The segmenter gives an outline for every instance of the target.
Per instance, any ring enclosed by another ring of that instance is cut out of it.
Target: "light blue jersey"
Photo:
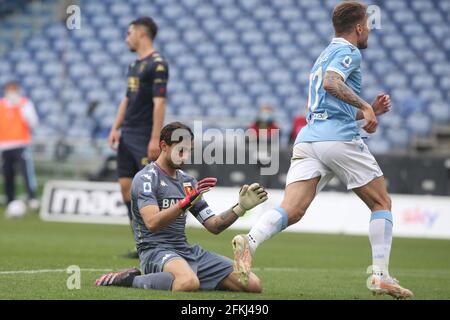
[[[350,141],[359,136],[359,128],[356,121],[357,108],[350,105],[332,96],[325,91],[323,87],[323,81],[327,71],[332,71],[338,73],[343,77],[345,82],[356,94],[360,95],[362,78],[360,69],[361,55],[359,49],[343,38],[334,38],[330,44],[321,54],[311,70],[307,119],[308,123],[299,133],[295,143],[305,142],[326,141]]]

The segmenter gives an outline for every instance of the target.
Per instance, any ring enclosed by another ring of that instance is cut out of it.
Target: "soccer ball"
[[[11,202],[10,202],[6,210],[6,216],[9,218],[20,218],[24,216],[26,212],[27,208],[26,204],[21,200],[15,200]]]

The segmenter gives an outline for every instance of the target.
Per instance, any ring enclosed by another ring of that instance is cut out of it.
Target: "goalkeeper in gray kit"
[[[134,268],[119,272],[108,273],[96,280],[95,284],[99,286],[119,286],[172,291],[225,290],[260,293],[262,290],[261,282],[255,274],[251,273],[247,281],[241,282],[237,273],[233,272],[233,259],[205,250],[198,245],[189,245],[185,232],[186,216],[188,211],[211,233],[218,234],[230,226],[247,211],[267,200],[267,192],[258,184],[244,185],[237,195],[238,202],[222,213],[216,215],[201,196],[216,185],[217,178],[204,178],[198,182],[180,169],[190,156],[194,137],[190,128],[180,122],[174,122],[165,126],[161,131],[160,142],[161,153],[157,160],[149,164],[134,176],[131,189],[132,211],[132,224],[136,246],[140,259],[141,270]]]

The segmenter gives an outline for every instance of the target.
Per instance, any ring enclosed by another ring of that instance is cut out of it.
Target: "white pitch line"
[[[67,269],[39,269],[37,270],[25,270],[5,271],[0,271],[0,275],[17,274],[27,274],[46,273],[50,273],[67,272]],[[112,269],[99,269],[88,268],[84,269],[80,269],[80,271],[85,272],[110,272],[114,270]]]
[[[0,271],[0,275],[19,274],[27,274],[50,273],[54,273],[67,272],[67,269],[38,269],[36,270],[24,270],[4,271]],[[253,268],[252,271],[258,271],[281,272],[293,272],[306,271],[311,269],[293,268],[286,268],[266,267],[260,268]],[[81,272],[111,272],[115,270],[111,269],[102,269],[86,268],[84,269],[80,269]]]
[[[256,267],[251,270],[257,272],[302,272],[307,273],[311,271],[320,272],[330,272],[331,269],[319,268],[306,268],[272,267]],[[414,274],[418,274],[422,276],[435,277],[439,275],[447,275],[449,274],[448,270],[436,269],[432,270],[430,276],[430,270],[414,269],[399,270],[396,274],[407,275]],[[27,274],[50,273],[59,273],[61,272],[66,273],[68,269],[39,269],[35,270],[24,270],[4,271],[0,271],[0,275],[21,274]],[[83,268],[79,270],[82,272],[112,272],[116,270],[112,269],[109,269]],[[354,269],[351,268],[343,270],[338,271],[342,273],[361,274],[365,272],[361,269]]]
[[[257,268],[252,268],[252,271],[264,271],[287,272],[294,272],[303,271],[307,269],[295,268],[282,268],[264,267],[260,268],[256,267]]]

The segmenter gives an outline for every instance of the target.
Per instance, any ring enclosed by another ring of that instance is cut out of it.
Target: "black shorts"
[[[149,141],[149,137],[140,135],[132,136],[127,135],[126,137],[121,136],[119,143],[117,158],[117,170],[119,178],[133,178],[135,174],[148,164],[147,149]]]

